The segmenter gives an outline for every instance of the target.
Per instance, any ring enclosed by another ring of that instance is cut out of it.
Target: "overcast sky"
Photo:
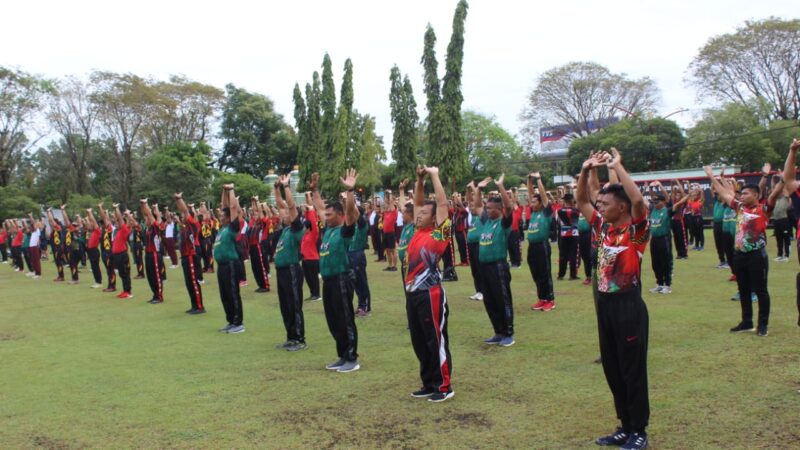
[[[0,30],[0,64],[49,77],[86,74],[94,68],[164,78],[171,74],[183,74],[192,79],[221,87],[228,83],[269,96],[288,122],[293,125],[292,89],[296,81],[303,86],[320,67],[325,51],[332,57],[338,97],[343,63],[350,56],[354,65],[355,108],[377,117],[377,127],[389,150],[392,132],[388,101],[390,68],[396,63],[413,81],[420,117],[425,117],[421,59],[425,27],[430,22],[438,35],[437,51],[441,78],[456,0],[288,1],[201,1],[139,0],[135,2],[62,0],[5,2]],[[635,78],[648,76],[656,80],[661,92],[660,114],[665,115],[684,107],[691,111],[673,116],[683,126],[689,125],[703,106],[697,103],[694,92],[685,85],[686,68],[698,50],[711,36],[731,32],[746,20],[776,16],[786,19],[798,16],[797,0],[681,0],[533,1],[471,0],[466,25],[463,77],[464,108],[496,116],[505,128],[516,135],[522,127],[518,117],[539,73],[571,61],[594,61]]]

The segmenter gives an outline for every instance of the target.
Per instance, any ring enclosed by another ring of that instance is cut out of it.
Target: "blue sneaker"
[[[731,297],[731,300],[734,301],[740,301],[740,293],[737,291],[735,295]]]
[[[752,302],[757,302],[758,300],[758,298],[756,294],[755,293],[751,293],[751,298]]]
[[[503,337],[499,343],[500,346],[505,347],[509,347],[513,345],[514,345],[515,341],[513,337],[514,336],[506,336],[508,337]]]
[[[484,343],[491,345],[493,345],[500,344],[503,339],[503,337],[499,335],[496,335],[484,341]]]
[[[633,433],[630,434],[626,443],[620,447],[623,450],[639,450],[646,449],[648,445],[647,435],[643,433]]]

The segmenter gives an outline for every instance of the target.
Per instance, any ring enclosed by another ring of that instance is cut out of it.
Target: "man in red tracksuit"
[[[195,217],[195,213],[188,208],[182,197],[182,193],[175,193],[174,197],[182,222],[180,234],[180,244],[181,262],[186,286],[190,301],[190,309],[185,312],[189,314],[202,314],[206,312],[203,304],[202,291],[198,276],[201,271],[200,260],[196,252],[200,230],[200,224]]]
[[[153,213],[148,204],[146,199],[140,199],[140,205],[142,216],[145,220],[145,271],[153,296],[149,302],[151,304],[156,304],[163,303],[163,283],[162,262],[158,251],[160,243],[161,227],[161,223],[154,217]]]

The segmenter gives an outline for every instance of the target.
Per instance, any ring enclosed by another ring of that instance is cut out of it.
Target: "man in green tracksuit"
[[[290,188],[288,175],[283,175],[275,185],[275,195],[281,218],[284,226],[276,246],[274,259],[276,270],[280,308],[287,335],[287,341],[279,346],[288,351],[298,351],[306,348],[304,329],[304,318],[302,309],[303,295],[302,290],[304,277],[300,262],[300,247],[305,231],[305,227],[301,219],[301,215],[296,205]]]
[[[349,168],[346,178],[342,179],[346,192],[344,208],[339,201],[329,201],[326,206],[318,190],[319,173],[313,173],[311,181],[312,201],[318,214],[325,218],[326,227],[320,248],[320,273],[323,279],[323,304],[329,330],[336,343],[338,360],[326,366],[326,369],[344,373],[352,372],[360,369],[357,351],[358,336],[354,318],[353,299],[354,294],[353,275],[347,252],[355,233],[355,225],[359,217],[354,195],[357,173]]]
[[[240,293],[240,275],[244,268],[239,258],[239,254],[237,250],[237,239],[242,223],[239,202],[235,195],[233,184],[225,184],[223,188],[221,203],[222,209],[221,227],[214,244],[213,251],[214,260],[218,263],[217,275],[221,299],[228,323],[229,324],[219,330],[224,333],[235,334],[244,332],[242,303]]]

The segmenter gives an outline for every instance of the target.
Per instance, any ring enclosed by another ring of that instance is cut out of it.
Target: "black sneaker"
[[[757,329],[757,336],[761,337],[765,337],[768,336],[767,326],[765,325],[759,325]]]
[[[329,364],[324,367],[328,370],[338,370],[341,366],[345,364],[345,360],[341,358],[334,362]]]
[[[746,324],[742,322],[736,326],[730,329],[730,332],[734,333],[745,332],[749,332],[754,330],[755,329],[752,324]]]
[[[450,390],[451,391],[444,392],[440,392],[438,391],[432,394],[428,399],[428,401],[435,402],[443,402],[453,397],[454,395],[454,391]]]
[[[616,431],[609,435],[598,438],[595,442],[597,445],[606,446],[619,446],[627,443],[629,436],[621,427],[618,427]]]
[[[159,304],[164,302],[163,300],[154,298],[147,303],[154,304]]]
[[[194,315],[205,314],[207,310],[203,309],[196,309],[188,313],[191,315]]]
[[[306,343],[304,342],[296,342],[295,344],[286,348],[286,351],[293,352],[294,352],[306,349],[308,347]]]
[[[312,296],[304,300],[308,302],[313,302],[320,301],[321,299],[321,297],[317,296]]]
[[[193,314],[195,310],[196,311],[198,311],[194,308],[192,308],[185,311],[185,313],[189,314]]]
[[[417,398],[427,398],[434,394],[435,392],[433,389],[425,387],[424,387],[419,390],[415,391],[411,393],[411,396]]]
[[[259,288],[254,291],[257,293],[265,293],[269,292],[269,289],[263,288]]]
[[[275,348],[280,349],[284,349],[288,348],[297,344],[297,341],[292,340],[288,340],[288,341],[278,344],[275,345]]]
[[[628,439],[620,448],[623,450],[637,450],[646,449],[648,445],[647,435],[643,433],[632,433],[628,438]]]

